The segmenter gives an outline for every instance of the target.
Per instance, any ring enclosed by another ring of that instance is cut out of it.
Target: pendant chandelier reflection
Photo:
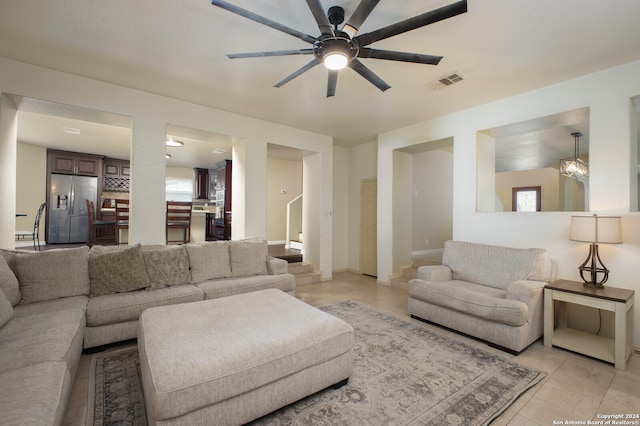
[[[588,164],[579,158],[579,138],[583,135],[579,132],[575,132],[570,135],[574,136],[574,158],[560,159],[560,174],[566,176],[570,178],[578,179],[580,177],[585,177],[589,175],[588,168]]]

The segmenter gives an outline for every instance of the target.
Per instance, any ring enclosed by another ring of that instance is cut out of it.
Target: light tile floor
[[[509,358],[514,358],[521,364],[545,371],[547,375],[545,379],[516,400],[492,425],[549,425],[602,420],[606,424],[606,420],[598,416],[607,415],[640,416],[640,355],[633,353],[625,371],[617,370],[610,364],[557,348],[546,348],[541,341],[536,342],[517,357],[488,346],[483,343],[433,325],[411,319],[407,311],[407,289],[377,284],[375,278],[348,272],[340,272],[333,275],[333,280],[297,286],[296,294],[298,298],[314,306],[320,306],[344,300],[354,300],[395,316],[409,320],[413,323]],[[84,425],[87,411],[87,401],[89,377],[90,355],[82,355],[64,422],[67,425]],[[640,418],[626,418],[631,424],[640,425]]]

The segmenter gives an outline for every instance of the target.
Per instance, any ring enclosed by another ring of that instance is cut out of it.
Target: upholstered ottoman
[[[149,308],[142,313],[139,321],[138,340],[142,379],[149,425],[206,425],[243,424],[330,386],[347,382],[352,370],[353,329],[350,325],[279,290],[270,289],[222,298],[176,305]]]

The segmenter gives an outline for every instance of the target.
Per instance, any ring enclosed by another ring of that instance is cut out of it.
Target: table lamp
[[[622,229],[620,216],[599,216],[595,214],[592,216],[571,216],[570,240],[590,243],[590,250],[586,259],[579,267],[580,274],[585,286],[602,288],[607,280],[610,271],[605,267],[600,258],[598,250],[598,244],[618,244],[622,243]],[[598,281],[598,274],[602,274],[602,278]]]

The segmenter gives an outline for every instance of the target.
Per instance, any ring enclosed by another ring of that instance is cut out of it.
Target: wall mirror
[[[578,109],[489,129],[477,131],[477,212],[524,211],[588,211],[588,196],[589,184],[588,167],[589,145],[589,108]],[[537,196],[531,197],[524,208],[513,202],[514,196],[522,188],[539,188]],[[578,164],[587,169],[582,172],[575,172],[573,164]],[[565,164],[565,174],[561,173],[561,159]]]

